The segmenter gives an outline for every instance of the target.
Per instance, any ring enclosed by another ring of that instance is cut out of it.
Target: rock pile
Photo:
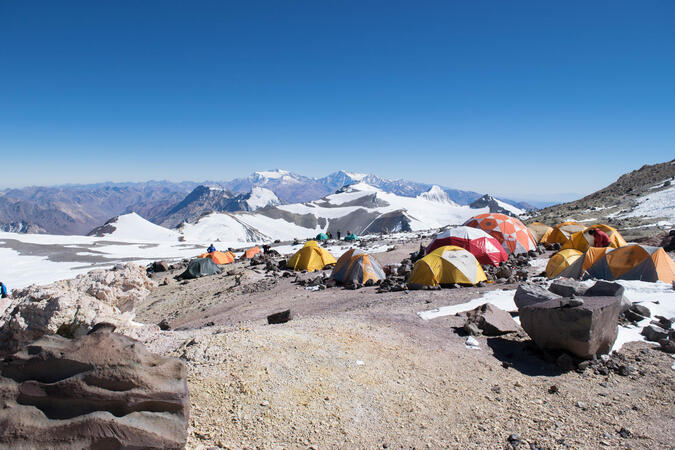
[[[58,334],[68,337],[76,337],[87,333],[95,323],[102,322],[111,323],[126,331],[135,328],[132,322],[134,302],[145,298],[157,284],[148,278],[144,268],[134,264],[118,265],[110,270],[95,270],[72,279],[60,281],[44,286],[32,285],[24,289],[14,291],[12,302],[0,319],[0,351],[16,351],[21,345],[47,334]]]
[[[185,368],[181,360],[151,354],[139,342],[117,333],[109,326],[98,326],[90,334],[72,340],[58,336],[44,336],[0,362],[0,448],[183,448],[186,443],[189,402]]]

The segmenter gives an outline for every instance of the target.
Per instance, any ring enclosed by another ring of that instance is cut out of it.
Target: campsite
[[[615,2],[467,1],[211,1],[149,0],[130,2],[0,0],[0,154],[0,450],[270,450],[455,449],[460,450],[675,449],[675,25],[675,2]]]

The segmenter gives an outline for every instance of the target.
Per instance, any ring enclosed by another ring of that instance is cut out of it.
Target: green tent
[[[347,234],[344,238],[345,241],[353,241],[358,240],[358,236],[353,233],[349,233],[351,234]]]
[[[325,233],[320,233],[316,236],[315,240],[327,240],[329,239],[327,234]]]
[[[184,279],[188,279],[199,278],[199,277],[222,273],[221,269],[209,258],[195,258],[190,261],[186,270],[178,278]]]

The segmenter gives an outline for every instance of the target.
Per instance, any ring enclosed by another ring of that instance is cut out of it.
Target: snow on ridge
[[[261,171],[257,171],[253,173],[258,176],[258,177],[270,179],[279,179],[290,174],[290,172],[286,170],[278,169],[273,169],[275,170]]]
[[[516,215],[521,215],[525,213],[526,211],[508,203],[495,198],[495,200],[500,207]]]
[[[674,185],[660,191],[649,193],[637,199],[638,204],[634,207],[632,211],[622,214],[616,216],[618,217],[639,217],[641,216],[653,218],[667,218],[663,223],[665,225],[671,225],[675,224],[675,185]]]
[[[360,181],[367,177],[368,175],[364,173],[358,173],[343,171],[344,175],[345,174],[353,180],[356,181]]]
[[[261,187],[254,186],[251,190],[249,197],[246,201],[251,211],[264,207],[269,206],[275,206],[280,204],[278,197],[271,190]]]
[[[445,191],[441,187],[437,185],[433,185],[428,191],[421,194],[417,196],[417,198],[423,199],[439,203],[450,204],[448,205],[459,206],[454,202],[453,202]]]
[[[145,219],[136,213],[132,212],[118,217],[109,223],[115,229],[111,232],[106,234],[106,237],[118,240],[127,240],[132,242],[143,241],[177,241],[179,234],[178,232],[155,224]]]

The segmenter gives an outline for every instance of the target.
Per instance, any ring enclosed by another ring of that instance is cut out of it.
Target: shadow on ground
[[[506,367],[510,367],[528,376],[557,376],[564,373],[554,362],[550,362],[544,359],[544,354],[539,351],[530,340],[524,341],[517,341],[498,337],[487,339],[487,344],[492,350],[495,357],[503,363]]]

